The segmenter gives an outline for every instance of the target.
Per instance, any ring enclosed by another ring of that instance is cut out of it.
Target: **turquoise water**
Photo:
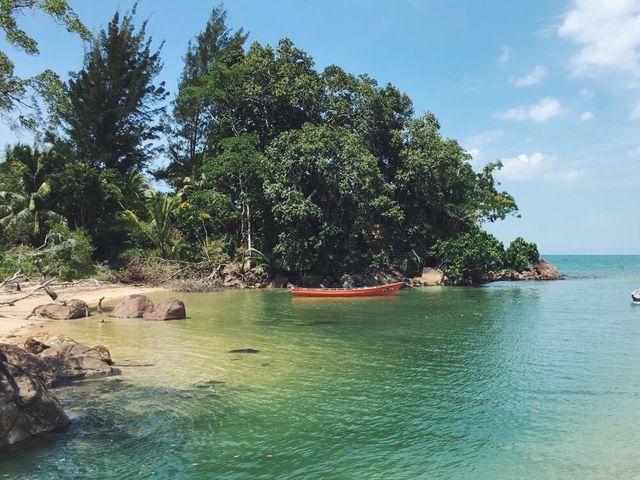
[[[51,322],[46,329],[63,331],[80,340],[108,345],[123,375],[55,390],[74,419],[70,430],[0,454],[0,477],[20,479],[101,478],[126,479],[274,478],[281,479],[390,479],[639,478],[640,466],[640,306],[631,305],[629,292],[640,286],[640,257],[630,256],[549,257],[568,278],[557,282],[498,283],[481,287],[402,290],[397,298],[348,300],[292,299],[287,291],[237,291],[183,295],[190,317],[187,321],[166,323],[129,320]],[[259,349],[258,354],[234,354],[227,351],[244,347]]]

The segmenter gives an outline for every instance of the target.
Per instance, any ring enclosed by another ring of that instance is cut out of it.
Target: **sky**
[[[249,42],[273,44],[285,36],[313,57],[319,70],[333,63],[354,74],[367,74],[382,84],[391,83],[412,97],[417,115],[431,110],[440,120],[443,135],[457,139],[472,156],[475,168],[500,159],[505,166],[497,176],[502,188],[515,196],[521,215],[485,227],[506,243],[519,235],[537,243],[542,254],[640,254],[640,35],[640,0],[305,0],[227,0],[228,24],[233,29],[242,27],[250,33]],[[148,31],[157,46],[163,40],[162,55],[165,65],[159,77],[174,94],[187,44],[201,30],[217,2],[201,0],[139,0],[137,19],[148,19]],[[85,45],[46,17],[31,14],[20,19],[20,25],[39,41],[40,55],[30,58],[0,41],[0,48],[11,55],[19,75],[29,76],[48,68],[68,79],[68,72],[81,69]],[[105,26],[116,10],[129,11],[133,0],[68,0],[83,22],[94,32]],[[30,134],[11,131],[6,125],[0,125],[0,144],[31,140]]]

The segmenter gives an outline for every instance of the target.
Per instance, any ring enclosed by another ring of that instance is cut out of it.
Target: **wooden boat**
[[[405,282],[398,282],[389,284],[368,287],[352,288],[306,288],[294,287],[290,290],[294,296],[315,297],[361,297],[384,296],[394,296]]]

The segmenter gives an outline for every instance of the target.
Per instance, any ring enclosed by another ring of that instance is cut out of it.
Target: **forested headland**
[[[381,85],[366,74],[354,75],[335,65],[318,70],[311,56],[285,37],[275,45],[249,44],[247,31],[228,27],[224,7],[215,8],[200,33],[185,47],[184,66],[177,92],[168,92],[161,81],[162,45],[148,35],[145,21],[139,21],[134,12],[115,14],[104,30],[91,35],[64,2],[30,2],[31,7],[8,1],[0,10],[5,37],[16,47],[35,55],[38,44],[14,22],[20,8],[39,8],[87,40],[87,52],[66,82],[49,71],[30,79],[17,78],[9,54],[2,53],[0,65],[1,111],[37,134],[35,145],[9,144],[0,167],[0,271],[46,274],[69,279],[100,274],[135,276],[135,268],[164,260],[202,272],[213,272],[230,264],[263,276],[335,278],[374,269],[394,269],[409,277],[419,274],[425,266],[441,267],[452,283],[482,282],[494,270],[523,270],[539,260],[536,246],[519,238],[506,247],[482,227],[518,212],[514,197],[501,190],[494,176],[501,164],[497,161],[475,171],[469,155],[456,140],[443,137],[438,120],[432,113],[416,112],[411,98],[395,85]],[[171,188],[152,188],[160,180]]]

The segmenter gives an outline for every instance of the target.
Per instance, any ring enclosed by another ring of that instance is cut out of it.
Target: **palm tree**
[[[41,151],[36,147],[30,147],[26,145],[18,144],[12,147],[7,147],[5,151],[5,161],[12,174],[17,178],[17,182],[7,185],[3,185],[4,190],[0,190],[0,224],[8,228],[16,227],[21,224],[29,226],[30,239],[34,244],[42,240],[45,224],[51,224],[64,221],[64,217],[48,209],[47,200],[50,190],[47,178],[54,162],[53,153],[50,149]]]
[[[178,230],[174,225],[173,221],[173,217],[181,202],[180,198],[174,195],[166,195],[156,192],[149,196],[145,206],[147,220],[142,219],[129,209],[125,211],[125,217],[131,221],[157,249],[160,256],[164,258],[170,258],[176,256],[183,243]]]

